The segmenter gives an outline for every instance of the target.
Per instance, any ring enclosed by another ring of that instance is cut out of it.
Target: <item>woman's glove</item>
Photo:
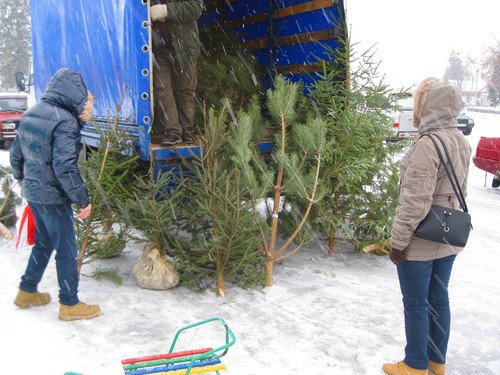
[[[153,21],[161,21],[161,22],[165,21],[168,15],[167,5],[163,4],[158,4],[160,5],[154,5],[150,7],[150,13],[152,22]]]
[[[390,253],[389,255],[392,262],[393,262],[396,266],[399,261],[403,260],[403,254],[402,256],[403,251],[392,248],[391,247]]]

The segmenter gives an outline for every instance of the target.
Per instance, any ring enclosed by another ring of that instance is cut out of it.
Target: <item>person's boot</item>
[[[182,137],[182,141],[187,144],[190,144],[195,142],[195,141],[194,137],[193,137],[189,135],[183,135]]]
[[[51,298],[49,293],[31,292],[27,292],[20,289],[15,299],[14,304],[20,308],[27,308],[31,306],[40,306],[48,304],[50,302]]]
[[[429,367],[430,375],[445,375],[445,364],[441,364],[430,360],[429,363]]]
[[[85,319],[90,319],[94,318],[98,316],[102,313],[100,307],[97,305],[88,305],[82,302],[78,302],[77,304],[72,306],[64,305],[60,304],[59,314],[59,318],[62,320],[67,321]]]
[[[390,364],[388,363],[384,364],[382,369],[386,374],[391,375],[428,375],[428,371],[426,368],[425,370],[415,369],[408,366],[403,362],[405,361],[401,361],[395,364]]]
[[[162,145],[174,145],[182,142],[182,140],[179,136],[173,135],[167,135],[161,140]]]
[[[193,143],[195,142],[195,138],[191,132],[190,132],[187,131],[182,134],[182,141],[187,144]]]

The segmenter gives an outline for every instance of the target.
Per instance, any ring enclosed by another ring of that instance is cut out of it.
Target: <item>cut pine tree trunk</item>
[[[329,236],[328,247],[328,252],[329,256],[333,256],[334,255],[335,237],[335,228],[336,227],[332,226],[333,229],[331,231]]]
[[[270,259],[266,261],[266,286],[272,286],[273,278],[273,272],[274,260],[272,259]]]
[[[336,228],[337,230],[335,223],[333,222],[330,228],[329,236],[329,240],[328,244],[329,244],[328,252],[329,256],[333,256],[334,252],[335,241],[336,233]],[[337,217],[340,198],[340,195],[337,191],[334,196],[334,201],[332,209],[333,217]]]
[[[13,233],[2,223],[0,223],[0,236],[1,236],[7,240],[12,240],[14,237]]]
[[[221,297],[224,297],[225,295],[225,285],[224,276],[222,271],[218,271],[217,276],[217,284],[218,292]]]

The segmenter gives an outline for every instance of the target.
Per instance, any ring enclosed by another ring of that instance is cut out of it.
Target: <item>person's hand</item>
[[[165,21],[168,15],[167,5],[163,4],[157,4],[159,5],[154,5],[150,7],[150,12],[151,20],[154,21]]]
[[[403,260],[403,256],[402,255],[403,251],[392,248],[390,249],[390,253],[389,255],[392,262],[393,262],[396,266],[399,261]]]
[[[92,207],[91,204],[89,204],[85,207],[80,209],[79,213],[75,216],[79,219],[83,220],[87,218],[90,215]]]

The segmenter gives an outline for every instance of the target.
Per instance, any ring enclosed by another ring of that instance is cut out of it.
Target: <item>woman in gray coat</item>
[[[421,137],[413,145],[400,162],[400,193],[397,213],[392,230],[390,259],[396,264],[403,298],[406,341],[404,360],[396,364],[385,364],[383,368],[384,372],[391,375],[427,374],[429,368],[432,374],[441,375],[445,374],[445,362],[450,329],[450,310],[447,290],[453,263],[457,254],[464,249],[415,237],[414,233],[419,223],[428,213],[432,203],[460,210],[460,205],[447,175],[441,163],[436,147],[429,137]],[[460,114],[461,104],[461,91],[459,87],[446,83],[434,78],[428,78],[419,85],[414,95],[413,125],[418,128],[420,135],[434,134],[443,139],[462,190],[465,196],[471,151],[470,147],[462,133],[458,130],[456,117]]]

